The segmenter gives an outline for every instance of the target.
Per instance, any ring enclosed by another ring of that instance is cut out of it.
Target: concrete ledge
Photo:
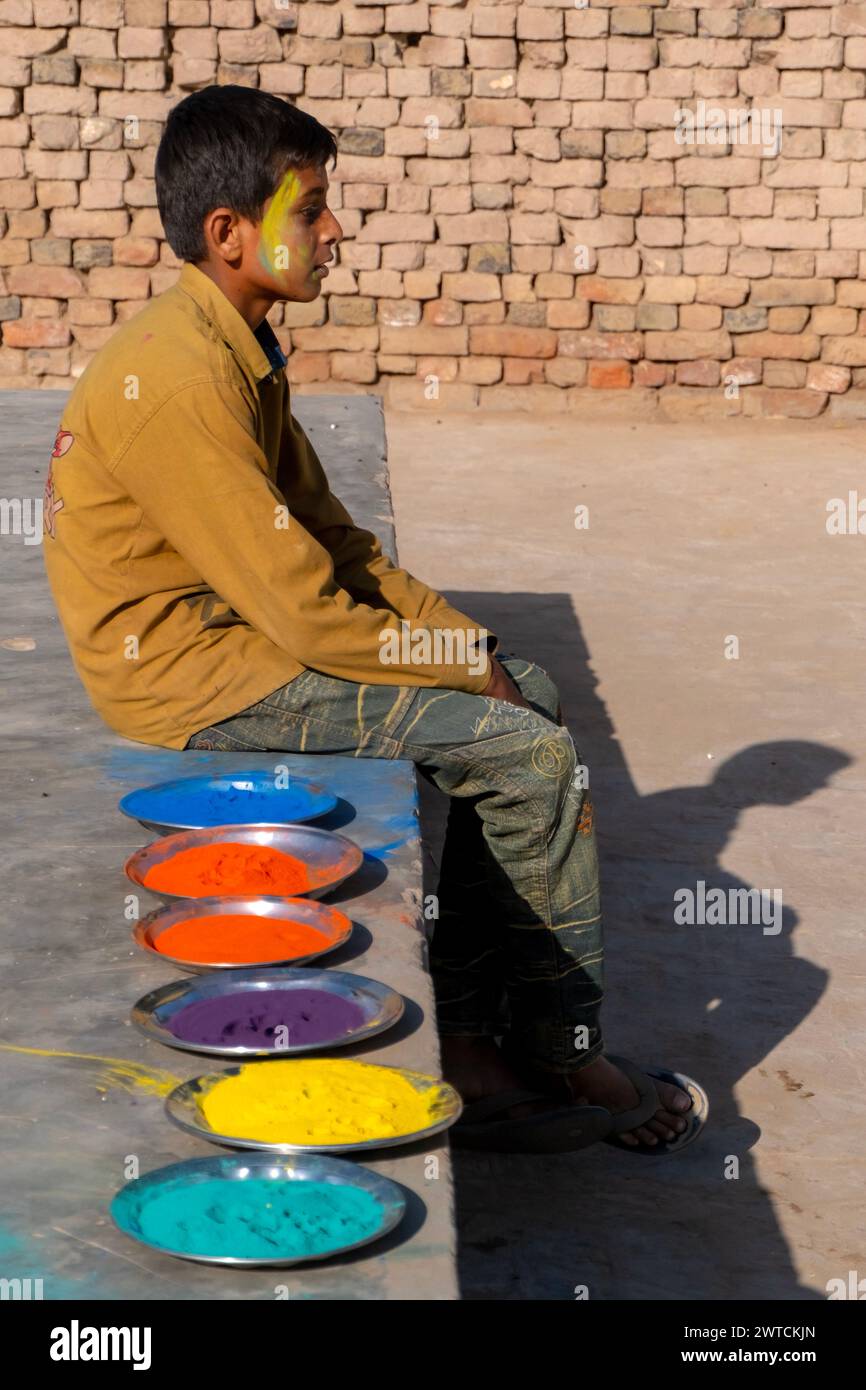
[[[5,603],[0,639],[31,638],[32,649],[0,649],[5,718],[0,767],[9,795],[4,807],[5,888],[0,923],[2,1042],[27,1048],[122,1058],[187,1077],[212,1068],[214,1059],[164,1049],[133,1031],[128,1012],[137,997],[178,974],[146,957],[132,943],[123,860],[152,835],[116,811],[117,800],[132,787],[205,767],[241,766],[235,756],[154,749],[119,738],[101,724],[74,673],[46,583],[39,546],[7,534],[1,537]],[[444,1300],[457,1298],[450,1167],[447,1147],[431,1144],[387,1151],[367,1165],[403,1183],[410,1193],[406,1221],[372,1253],[303,1270],[231,1272],[160,1257],[120,1236],[109,1220],[108,1203],[124,1180],[124,1164],[134,1155],[142,1172],[183,1158],[221,1151],[181,1133],[163,1117],[160,1098],[111,1086],[101,1094],[94,1063],[4,1052],[0,1069],[0,1152],[4,1175],[5,1278],[43,1278],[45,1298],[128,1299],[272,1299],[276,1285],[287,1285],[291,1298]],[[365,849],[363,870],[334,897],[357,923],[352,941],[329,963],[385,981],[406,996],[407,1013],[397,1028],[352,1053],[439,1074],[439,1054],[420,903],[421,874],[415,777],[412,763],[336,758],[292,758],[293,766],[330,784],[343,800],[324,826],[340,827]],[[394,550],[381,409],[376,399],[298,401],[297,416],[310,434],[338,496]],[[0,452],[0,496],[40,498],[65,392],[4,394]],[[275,754],[243,755],[244,767],[273,767]]]

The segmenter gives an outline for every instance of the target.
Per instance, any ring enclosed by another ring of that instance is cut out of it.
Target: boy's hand
[[[487,685],[481,693],[485,696],[505,701],[514,705],[528,709],[531,708],[503,666],[497,661],[495,657],[491,656],[491,674]]]

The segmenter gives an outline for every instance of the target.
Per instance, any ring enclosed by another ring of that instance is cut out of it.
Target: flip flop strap
[[[635,1129],[651,1119],[660,1106],[660,1097],[653,1080],[632,1062],[623,1057],[606,1054],[608,1060],[620,1069],[638,1090],[639,1103],[631,1109],[614,1115],[612,1133],[619,1134]]]
[[[482,1122],[521,1103],[545,1101],[551,1109],[556,1108],[550,1097],[537,1092],[521,1089],[515,1089],[497,1093],[480,1099],[466,1106],[458,1123],[471,1124]]]

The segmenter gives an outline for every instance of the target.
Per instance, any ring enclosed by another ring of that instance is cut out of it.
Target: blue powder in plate
[[[244,1180],[207,1180],[196,1183],[173,1183],[145,1191],[133,1205],[130,1224],[132,1230],[160,1248],[192,1256],[260,1259],[313,1257],[332,1253],[372,1236],[382,1226],[383,1210],[379,1202],[365,1190],[342,1184],[295,1180],[282,1181],[251,1178]]]
[[[279,824],[308,819],[326,813],[333,805],[333,797],[312,794],[302,782],[292,778],[287,787],[276,787],[272,773],[255,771],[228,774],[220,778],[191,777],[150,788],[141,788],[124,799],[124,808],[137,818],[154,822],[202,828],[227,824]]]

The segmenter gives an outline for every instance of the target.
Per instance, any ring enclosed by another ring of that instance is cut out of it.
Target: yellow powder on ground
[[[429,1128],[441,1116],[441,1107],[451,1091],[440,1082],[419,1090],[407,1077],[412,1076],[421,1084],[433,1080],[416,1073],[404,1074],[391,1068],[351,1060],[313,1059],[284,1059],[244,1065],[238,1074],[219,1081],[198,1103],[212,1130],[226,1136],[271,1143],[325,1145],[387,1139]]]

